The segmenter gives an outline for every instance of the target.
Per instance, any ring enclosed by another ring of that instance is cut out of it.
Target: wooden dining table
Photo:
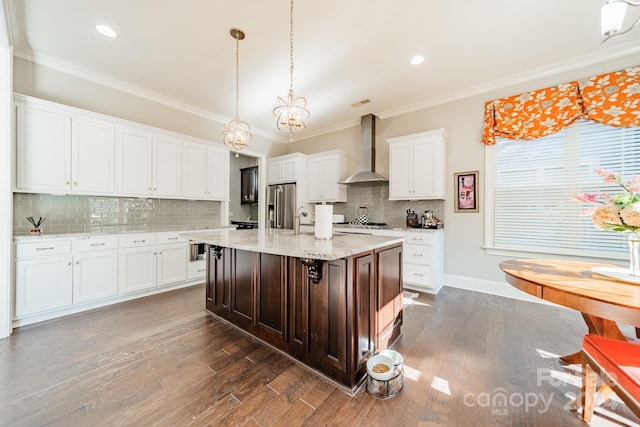
[[[613,278],[592,272],[592,268],[616,268],[616,265],[562,260],[538,259],[515,259],[501,262],[499,266],[505,273],[507,282],[516,288],[543,300],[552,302],[579,311],[582,315],[590,333],[621,340],[629,340],[618,327],[618,322],[636,327],[636,333],[640,332],[640,284]],[[580,363],[580,350],[572,354],[560,357],[565,362],[571,364]]]

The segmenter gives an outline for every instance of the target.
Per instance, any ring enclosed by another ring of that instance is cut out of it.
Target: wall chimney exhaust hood
[[[339,184],[351,184],[373,182],[389,182],[387,178],[375,172],[375,117],[372,113],[361,117],[361,171],[351,176],[344,180],[339,182]]]

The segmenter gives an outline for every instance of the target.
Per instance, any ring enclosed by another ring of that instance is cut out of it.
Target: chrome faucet
[[[308,215],[305,211],[302,211],[303,207],[303,205],[296,210],[294,217],[294,226],[293,231],[294,229],[294,235],[299,235],[300,233],[300,217],[301,215],[305,217]]]

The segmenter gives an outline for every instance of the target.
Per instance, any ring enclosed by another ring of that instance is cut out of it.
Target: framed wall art
[[[478,189],[478,171],[474,171],[472,172],[454,173],[455,191],[455,212],[479,212]]]

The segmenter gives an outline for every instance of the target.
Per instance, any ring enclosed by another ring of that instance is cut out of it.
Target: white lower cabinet
[[[82,238],[74,240],[73,294],[73,304],[83,303],[117,295],[118,290],[117,269],[118,256],[117,247],[117,237],[113,236],[108,237]]]
[[[46,256],[22,260],[18,260],[16,265],[15,317],[25,316],[50,310],[63,308],[72,305],[72,254],[56,256]]]
[[[129,293],[149,289],[159,285],[165,285],[186,280],[187,276],[187,242],[175,233],[158,233],[158,235],[150,233],[120,236],[119,273],[120,293]],[[179,241],[179,243],[167,243]]]

